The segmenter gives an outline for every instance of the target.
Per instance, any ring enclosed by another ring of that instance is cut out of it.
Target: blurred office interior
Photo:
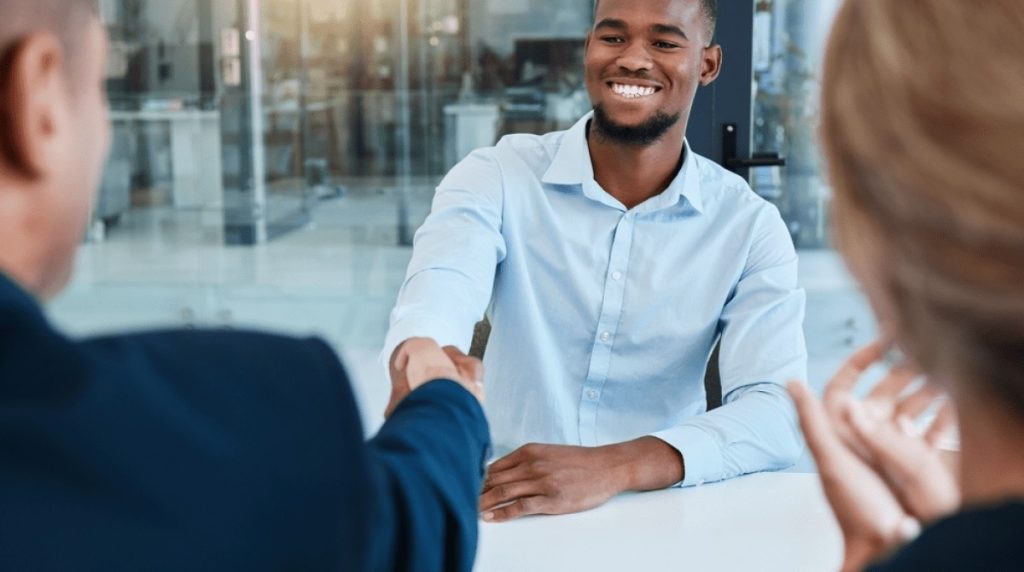
[[[493,144],[504,133],[564,130],[590,109],[582,77],[583,42],[592,20],[592,0],[102,0],[102,17],[112,40],[107,84],[115,136],[90,230],[81,247],[73,285],[49,309],[55,321],[75,335],[154,327],[260,328],[326,338],[343,353],[355,379],[370,431],[379,423],[389,387],[375,359],[409,258],[413,233],[428,213],[433,189],[446,171],[472,149]],[[826,30],[838,0],[728,0],[753,4],[750,148],[787,157],[786,165],[749,170],[752,188],[780,208],[801,254],[801,277],[809,296],[807,322],[812,384],[818,386],[847,353],[873,336],[876,329],[864,302],[828,244],[828,193],[815,143],[819,71]]]

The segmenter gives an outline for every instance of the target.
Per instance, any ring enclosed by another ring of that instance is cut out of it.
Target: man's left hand
[[[599,506],[627,488],[628,466],[614,446],[592,448],[572,446],[528,444],[491,464],[480,501],[480,508],[484,521],[500,522],[534,514],[563,514],[583,511]]]

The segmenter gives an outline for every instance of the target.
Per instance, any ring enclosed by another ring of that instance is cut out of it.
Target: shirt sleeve
[[[723,400],[721,407],[654,435],[676,448],[683,456],[685,471],[682,487],[727,479],[753,472],[782,469],[792,465],[800,456],[803,445],[795,412],[784,386],[789,380],[806,380],[807,354],[802,326],[805,312],[805,294],[798,286],[798,260],[791,238],[776,208],[768,206],[763,212],[751,245],[745,269],[723,310],[721,318],[720,365]]]
[[[415,236],[413,255],[391,316],[389,329],[381,356],[385,370],[395,348],[410,337],[430,337],[443,346],[452,345],[468,352],[474,326],[483,316],[490,301],[497,265],[505,258],[506,246],[501,231],[503,203],[503,183],[501,170],[492,148],[475,151],[462,161],[446,176],[437,189],[430,214]]]

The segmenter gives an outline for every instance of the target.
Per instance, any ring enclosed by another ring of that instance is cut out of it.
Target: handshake
[[[389,366],[392,385],[391,397],[385,413],[386,419],[408,394],[427,382],[439,379],[447,379],[460,384],[482,402],[484,369],[480,360],[466,355],[452,345],[442,348],[431,338],[410,338],[398,346],[391,357]]]

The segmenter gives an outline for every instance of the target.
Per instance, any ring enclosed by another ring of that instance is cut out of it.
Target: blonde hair
[[[857,276],[863,280],[881,319],[890,321],[900,344],[925,373],[986,391],[1024,417],[1024,32],[1024,3],[1020,0],[847,0],[837,16],[827,50],[823,86],[822,141],[834,189],[833,214],[836,243]]]

